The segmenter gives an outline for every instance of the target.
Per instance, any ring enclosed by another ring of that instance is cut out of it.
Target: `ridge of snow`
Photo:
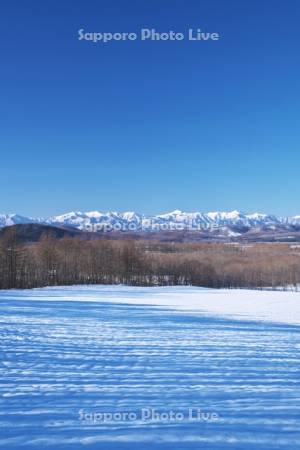
[[[0,214],[0,228],[17,224],[39,223],[60,226],[69,226],[84,230],[94,231],[96,225],[105,227],[124,226],[125,228],[130,225],[134,226],[136,231],[140,230],[149,231],[157,229],[161,226],[171,227],[180,225],[184,229],[189,229],[191,223],[196,229],[213,227],[217,228],[228,227],[229,231],[234,233],[239,230],[230,230],[230,227],[244,227],[254,229],[264,227],[271,229],[272,227],[281,226],[291,227],[300,225],[300,215],[289,217],[280,217],[257,212],[248,214],[235,210],[227,212],[225,211],[214,211],[206,213],[197,212],[184,212],[177,209],[172,212],[155,215],[143,215],[132,211],[118,212],[114,211],[102,212],[97,210],[84,212],[80,211],[73,211],[63,214],[50,217],[46,219],[27,217],[16,214]]]

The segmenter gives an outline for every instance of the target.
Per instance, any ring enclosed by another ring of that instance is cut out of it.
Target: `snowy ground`
[[[76,287],[0,292],[1,379],[0,384],[0,447],[6,449],[42,449],[148,450],[231,449],[238,450],[267,449],[300,449],[300,293],[210,290],[191,288],[131,288],[119,286]],[[177,414],[176,419],[151,420],[143,415],[155,413]],[[122,413],[123,417],[113,416],[112,420],[102,420],[104,414]],[[198,408],[203,414],[197,418]],[[194,415],[189,418],[189,407]]]
[[[300,292],[268,291],[213,289],[190,287],[152,287],[148,288],[123,286],[101,286],[83,286],[54,288],[27,290],[0,292],[0,297],[18,300],[25,299],[55,301],[85,301],[108,302],[128,304],[161,306],[186,312],[199,313],[203,315],[209,315],[247,320],[255,320],[289,324],[300,324]]]

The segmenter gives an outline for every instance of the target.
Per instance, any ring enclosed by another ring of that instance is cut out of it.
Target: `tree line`
[[[116,240],[108,239],[87,241],[76,237],[55,238],[49,233],[44,233],[38,242],[26,244],[19,242],[12,226],[6,230],[0,241],[0,289],[21,288],[30,288],[46,286],[82,284],[121,284],[145,286],[164,285],[190,285],[217,288],[283,288],[292,287],[296,289],[300,282],[300,248],[288,244],[256,244],[250,245],[215,243],[167,243],[131,240]]]

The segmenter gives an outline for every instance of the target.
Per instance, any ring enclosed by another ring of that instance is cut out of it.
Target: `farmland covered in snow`
[[[257,449],[295,449],[300,447],[300,299],[299,293],[213,290],[187,287],[139,288],[116,286],[72,287],[0,292],[1,383],[0,388],[0,447],[7,449],[54,449],[153,450],[226,449],[248,450]]]

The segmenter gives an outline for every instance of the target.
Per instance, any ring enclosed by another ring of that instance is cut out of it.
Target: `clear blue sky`
[[[15,212],[27,215],[44,216],[75,210],[134,210],[146,213],[163,212],[177,208],[189,211],[227,210],[260,211],[285,215],[300,214],[300,79],[299,44],[300,2],[296,0],[72,0],[2,0],[0,8],[1,51],[0,120],[1,136],[0,213]],[[77,32],[80,27],[90,31],[137,32],[144,27],[185,32],[189,27],[221,33],[221,40],[217,42],[117,42],[106,44],[84,42],[77,39]]]

